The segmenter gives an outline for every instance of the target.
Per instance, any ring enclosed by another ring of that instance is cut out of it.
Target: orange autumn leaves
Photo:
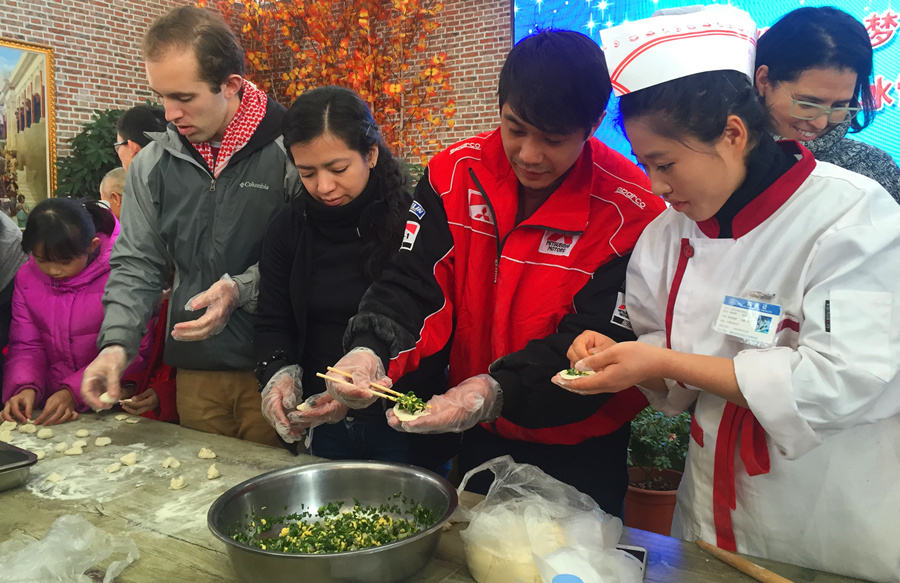
[[[386,143],[402,158],[423,163],[440,148],[436,134],[442,126],[453,127],[456,110],[445,53],[435,51],[432,33],[440,26],[435,17],[444,9],[438,0],[307,0],[267,1],[197,0],[196,5],[216,8],[239,34],[247,55],[248,77],[285,104],[308,89],[326,85],[341,85],[355,90],[369,105],[384,134]]]

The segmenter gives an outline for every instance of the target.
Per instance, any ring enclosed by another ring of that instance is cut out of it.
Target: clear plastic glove
[[[343,382],[336,382],[325,379],[327,391],[334,399],[352,409],[361,409],[369,406],[379,398],[370,392],[370,384],[374,382],[383,386],[392,387],[392,382],[386,375],[381,360],[370,348],[359,347],[350,351],[335,364],[333,368],[352,375],[352,380],[344,375],[334,372],[329,372],[328,376],[334,379],[339,379]]]
[[[206,312],[199,319],[175,324],[171,333],[173,339],[181,341],[200,341],[220,333],[225,327],[231,314],[237,307],[239,299],[238,284],[227,274],[225,274],[207,290],[194,296],[187,301],[184,310],[191,311],[206,308]]]
[[[110,345],[102,349],[98,355],[86,368],[82,376],[81,395],[85,403],[95,410],[108,409],[122,398],[120,379],[128,364],[128,359],[124,348],[119,345]],[[99,397],[105,392],[109,394],[108,402],[102,402]]]
[[[294,411],[287,413],[287,417],[293,434],[300,436],[307,430],[325,424],[332,424],[341,421],[347,414],[348,408],[334,399],[327,393],[323,392],[309,397]]]
[[[278,370],[269,380],[261,392],[261,411],[265,419],[274,427],[276,431],[285,441],[292,442],[297,441],[302,435],[302,430],[296,438],[292,438],[290,423],[287,417],[287,413],[295,410],[298,401],[302,396],[302,368],[298,365],[289,365]]]
[[[428,401],[426,409],[429,413],[410,421],[401,422],[391,409],[386,412],[388,423],[392,428],[406,432],[431,434],[435,433],[462,432],[471,428],[480,422],[489,421],[497,417],[502,403],[502,391],[498,382],[488,374],[481,374],[465,380],[442,395],[437,395]]]

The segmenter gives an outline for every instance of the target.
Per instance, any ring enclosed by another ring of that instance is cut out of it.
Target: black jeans
[[[630,423],[610,434],[591,439],[575,445],[552,445],[505,439],[489,432],[478,426],[464,433],[462,448],[459,458],[460,471],[464,473],[486,461],[502,455],[511,455],[516,462],[535,465],[551,476],[574,487],[593,498],[603,510],[621,518],[623,514],[623,504],[628,482],[626,465],[627,449],[630,433]],[[490,472],[483,472],[471,478],[466,489],[484,495],[494,478]]]

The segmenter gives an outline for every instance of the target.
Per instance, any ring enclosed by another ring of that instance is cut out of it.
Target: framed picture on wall
[[[17,219],[23,228],[26,215],[34,205],[52,195],[56,187],[56,139],[53,52],[52,48],[16,40],[0,38],[0,206],[3,211]]]

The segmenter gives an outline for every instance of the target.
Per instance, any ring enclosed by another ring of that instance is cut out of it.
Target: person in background
[[[14,211],[18,226],[20,229],[24,229],[26,224],[29,211],[25,203],[26,202],[25,195],[19,194],[16,198],[17,203]]]
[[[9,330],[12,314],[11,309],[15,275],[23,263],[28,259],[28,255],[21,249],[22,232],[14,221],[4,213],[0,213],[0,351],[6,348],[9,337]],[[2,367],[0,367],[0,387],[2,387]]]
[[[150,137],[145,134],[149,132],[166,132],[166,122],[164,110],[158,106],[144,105],[138,105],[127,110],[118,118],[116,126],[117,134],[114,148],[126,172],[133,159],[141,149],[145,147],[150,141]]]
[[[332,459],[369,459],[414,463],[437,469],[454,453],[456,439],[398,433],[387,426],[384,399],[346,416],[348,409],[326,394],[324,381],[314,376],[343,355],[342,340],[349,318],[356,313],[362,295],[400,245],[411,198],[400,165],[382,141],[378,128],[366,104],[353,91],[339,87],[323,87],[306,92],[295,100],[284,121],[284,140],[304,186],[303,194],[277,216],[268,228],[260,261],[260,296],[255,345],[259,360],[257,369],[262,392],[263,414],[286,442],[298,441],[306,428],[312,428],[310,449],[314,455]],[[403,378],[395,388],[412,391],[411,381],[444,383],[443,374],[431,382],[414,374]],[[426,446],[444,441],[448,446],[441,452]],[[310,407],[298,412],[295,406],[305,400]]]
[[[8,358],[5,364],[3,391],[4,408],[0,416],[4,420],[23,423],[31,419],[34,409],[44,409],[34,423],[51,425],[77,419],[78,413],[88,409],[80,393],[81,381],[85,368],[97,354],[96,339],[103,316],[101,297],[110,272],[109,257],[118,231],[117,220],[100,202],[52,198],[40,202],[30,214],[20,247],[32,256],[16,275],[13,296]],[[125,372],[125,378],[132,382],[143,370],[144,360],[140,355]]]
[[[100,199],[108,205],[110,210],[118,220],[121,216],[122,194],[124,190],[126,178],[126,172],[124,168],[119,167],[111,170],[105,174],[99,186],[99,191]]]
[[[832,163],[876,180],[900,203],[900,169],[890,155],[874,146],[844,136],[848,133],[858,133],[874,120],[876,111],[870,83],[873,69],[873,49],[865,26],[850,15],[834,7],[803,7],[786,14],[760,37],[757,44],[755,79],[756,91],[769,112],[774,133],[778,139],[797,140],[812,152],[816,159]]]
[[[388,410],[389,424],[401,431],[416,433],[466,432],[459,456],[462,472],[492,458],[509,453],[519,463],[530,463],[593,497],[605,511],[620,515],[627,485],[626,458],[630,419],[647,404],[637,389],[612,398],[601,396],[587,402],[563,395],[548,381],[554,372],[566,367],[565,349],[579,332],[597,326],[618,339],[634,338],[616,314],[628,257],[641,231],[665,206],[647,190],[647,177],[634,165],[592,136],[602,119],[611,89],[602,51],[589,37],[573,31],[547,30],[521,40],[509,53],[499,77],[500,128],[457,143],[433,157],[417,186],[399,253],[365,294],[344,338],[348,353],[333,366],[353,373],[354,388],[328,381],[328,392],[353,409],[367,408],[374,400],[367,389],[369,382],[400,378],[412,370],[444,370],[449,359],[449,386],[417,385],[415,394],[429,401],[431,414],[402,423]],[[490,481],[483,473],[469,483],[474,490],[485,492]]]
[[[754,95],[752,50],[755,26],[745,12],[720,6],[694,14],[651,18],[602,31],[603,45],[622,49],[608,54],[610,70],[619,70],[621,116],[636,158],[647,168],[654,191],[672,206],[646,229],[631,256],[626,283],[626,308],[638,341],[617,343],[604,335],[588,330],[571,345],[568,356],[574,368],[597,372],[577,380],[554,380],[579,395],[611,394],[639,384],[654,407],[671,415],[691,407],[693,418],[687,464],[679,490],[671,535],[686,540],[701,539],[732,551],[879,582],[895,582],[900,571],[900,461],[896,454],[900,438],[900,210],[886,190],[874,181],[820,160],[792,141],[775,142],[767,132],[767,115]],[[717,24],[737,35],[693,35],[688,43],[672,30],[705,30]],[[663,50],[643,50],[648,37]]]
[[[243,77],[245,55],[233,33],[219,15],[204,9],[181,5],[156,20],[144,36],[143,53],[149,86],[161,100],[169,125],[165,133],[150,134],[153,139],[130,163],[124,196],[122,232],[111,258],[112,270],[104,298],[105,315],[97,343],[102,351],[85,372],[82,392],[87,403],[97,409],[109,407],[98,400],[103,392],[119,397],[119,377],[137,351],[141,330],[145,329],[174,270],[164,361],[177,369],[177,409],[181,426],[279,446],[277,434],[261,415],[257,380],[254,375],[253,322],[259,278],[257,263],[267,222],[299,192],[299,177],[279,139],[285,109]]]
[[[128,400],[120,403],[123,409],[129,413],[163,421],[177,422],[175,387],[175,370],[164,363],[163,356],[166,334],[166,315],[168,311],[168,297],[165,293],[150,323],[152,342],[145,372],[138,381],[138,386],[134,395]],[[122,195],[127,175],[124,168],[118,167],[108,172],[101,182],[99,190],[101,199],[109,205],[110,210],[116,218],[120,218],[123,199]]]

